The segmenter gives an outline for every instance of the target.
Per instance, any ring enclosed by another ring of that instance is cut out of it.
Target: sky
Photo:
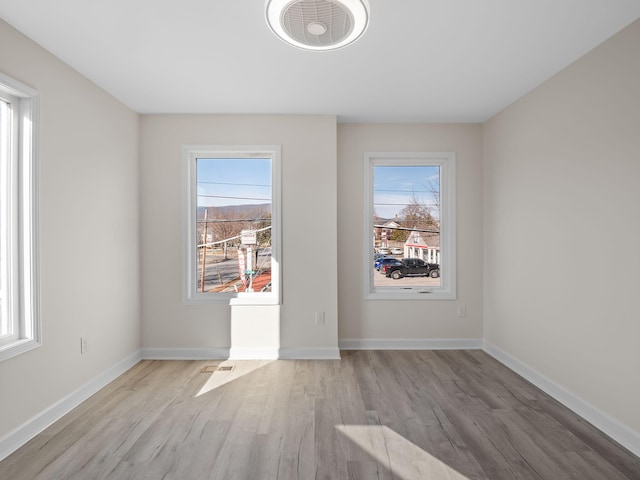
[[[198,206],[210,206],[251,205],[271,203],[271,160],[267,158],[199,158],[197,162],[197,184]],[[435,207],[433,189],[439,190],[439,166],[384,166],[376,165],[374,169],[374,209],[378,216],[391,219],[402,210],[414,195],[429,207]],[[431,212],[434,217],[439,218],[439,213],[433,208]]]
[[[439,191],[439,166],[382,166],[378,165],[373,167],[374,173],[374,209],[377,216],[390,219],[394,218],[397,213],[400,218],[400,212],[410,201],[414,194],[423,203],[432,208],[431,213],[435,218],[439,218],[439,213],[435,208],[435,199],[432,189]]]
[[[271,158],[234,158],[230,159],[216,158],[199,158],[197,162],[197,182],[198,206],[210,206],[251,205],[271,203]]]

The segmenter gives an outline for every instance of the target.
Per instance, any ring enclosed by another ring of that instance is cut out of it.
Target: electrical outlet
[[[315,321],[317,326],[320,326],[325,324],[325,313],[323,312],[316,312],[315,315]]]
[[[460,304],[459,306],[458,304],[457,316],[458,318],[462,318],[466,317],[467,313],[467,306],[464,304]]]
[[[81,337],[80,342],[80,353],[83,354],[87,353],[88,347],[88,339],[85,337]]]

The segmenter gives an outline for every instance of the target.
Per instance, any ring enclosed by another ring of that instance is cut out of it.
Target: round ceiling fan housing
[[[291,45],[307,50],[325,51],[341,48],[352,43],[362,36],[369,23],[369,7],[368,0],[266,0],[266,17],[267,23],[273,32],[280,38]]]

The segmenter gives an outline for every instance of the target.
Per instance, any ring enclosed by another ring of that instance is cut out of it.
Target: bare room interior
[[[208,0],[166,1],[0,0],[0,480],[191,479],[547,479],[640,480],[640,204],[640,3],[636,0],[402,0]]]

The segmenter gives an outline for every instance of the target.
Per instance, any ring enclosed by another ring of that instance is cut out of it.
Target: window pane
[[[440,270],[440,206],[441,174],[439,165],[375,165],[373,169],[373,245],[375,253],[374,258],[373,287],[441,287]]]
[[[196,163],[197,210],[196,215],[196,292],[271,292],[271,276],[272,268],[271,241],[272,211],[271,158],[197,158]]]
[[[0,313],[0,361],[28,351],[41,345],[41,320],[39,315],[38,240],[38,195],[37,188],[38,155],[39,96],[36,91],[0,73]]]
[[[9,319],[8,305],[9,295],[8,289],[9,285],[9,271],[8,264],[9,256],[8,247],[9,233],[8,229],[9,223],[9,167],[10,163],[9,156],[9,146],[11,137],[9,125],[10,118],[9,113],[9,105],[5,102],[0,100],[0,336],[5,336],[11,333],[11,323]]]

